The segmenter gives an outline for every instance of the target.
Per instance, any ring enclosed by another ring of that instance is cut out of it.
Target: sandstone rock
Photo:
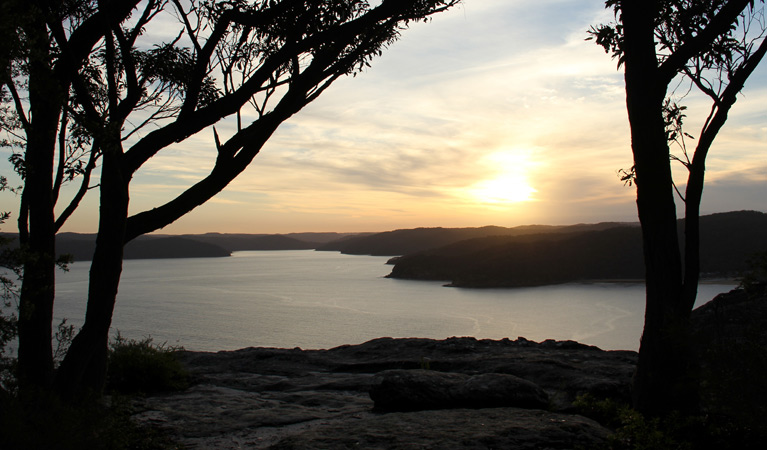
[[[400,449],[549,448],[553,449],[592,448],[609,432],[592,421],[569,413],[574,397],[585,392],[601,392],[614,396],[627,396],[637,353],[606,351],[572,342],[543,342],[457,338],[441,340],[413,338],[403,339],[381,338],[357,345],[348,345],[326,350],[254,348],[218,353],[185,352],[180,356],[193,375],[194,385],[184,392],[150,396],[138,401],[136,419],[163,429],[189,449],[339,449],[343,448]],[[458,402],[446,409],[378,414],[368,392],[385,370],[420,372],[426,360],[437,378],[456,381],[449,393]],[[509,399],[526,389],[536,402],[521,401],[520,405],[553,410],[487,407],[512,404]]]
[[[543,389],[531,382],[512,375],[492,373],[471,376],[457,373],[446,373],[427,370],[388,370],[377,374],[373,379],[370,395],[374,402],[376,409],[392,411],[410,411],[430,409],[466,408],[515,407],[547,409],[549,402],[548,395]]]
[[[305,450],[312,449],[335,450],[355,448],[374,450],[394,450],[417,449],[431,450],[500,449],[528,450],[549,449],[581,449],[596,448],[605,443],[609,431],[592,420],[579,416],[549,413],[538,410],[527,410],[511,408],[494,408],[492,409],[470,410],[464,409],[390,413],[306,430],[286,438],[268,449],[273,450]]]

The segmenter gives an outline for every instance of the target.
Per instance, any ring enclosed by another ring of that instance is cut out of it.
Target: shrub
[[[674,414],[661,418],[647,418],[629,406],[609,399],[601,400],[587,394],[577,398],[573,405],[578,413],[593,419],[614,432],[601,449],[606,450],[746,450],[763,448],[764,436],[747,427],[732,421],[729,417],[708,415],[704,416],[688,416]]]
[[[764,293],[767,288],[767,252],[762,252],[753,255],[747,262],[749,269],[741,278],[740,287],[744,289],[749,295],[759,295]]]
[[[152,338],[148,337],[141,340],[125,339],[119,333],[111,344],[108,362],[108,369],[107,390],[123,393],[152,393],[185,389],[188,385],[188,373],[177,357],[177,353],[181,348],[168,346],[164,344],[154,344]]]
[[[0,389],[0,450],[50,450],[88,449],[101,450],[158,450],[177,449],[181,447],[161,431],[133,422],[130,402],[119,393],[148,393],[186,387],[188,375],[175,355],[177,348],[153,344],[151,337],[138,341],[126,339],[118,335],[110,346],[108,382],[113,395],[106,400],[95,397],[83,398],[74,403],[63,402],[55,395],[48,392],[26,392],[22,399],[18,393]],[[72,335],[71,327],[62,322],[60,329],[66,335]]]

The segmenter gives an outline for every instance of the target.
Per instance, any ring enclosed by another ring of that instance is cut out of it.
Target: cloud
[[[465,0],[460,7],[412,26],[363,73],[340,79],[318,99],[281,126],[252,165],[220,195],[166,230],[274,232],[308,230],[359,231],[421,226],[467,226],[636,220],[635,190],[622,185],[615,172],[632,164],[622,73],[600,47],[585,39],[590,25],[613,21],[612,13],[599,2],[586,5],[580,0]],[[709,156],[704,210],[718,211],[762,204],[758,192],[764,182],[767,88],[767,68],[760,67],[740,97]],[[209,172],[215,158],[210,128],[152,159],[136,176],[131,194],[133,211],[154,207],[169,200]],[[532,201],[494,205],[471,195],[470,189],[516,169],[535,193]],[[689,95],[683,99],[689,107],[686,127],[695,136],[710,107],[700,96]],[[493,155],[523,155],[515,169],[503,166]],[[232,120],[215,125],[223,139],[234,131]]]
[[[708,180],[704,189],[703,199],[701,208],[704,213],[719,212],[724,210],[755,210],[767,212],[767,204],[764,200],[767,183],[767,164],[762,164],[742,170],[719,174],[716,178]],[[726,209],[722,209],[722,205],[727,205]]]

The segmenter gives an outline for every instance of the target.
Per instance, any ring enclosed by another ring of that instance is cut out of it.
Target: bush
[[[764,436],[747,427],[734,422],[729,417],[715,416],[688,416],[673,414],[663,418],[647,418],[629,406],[609,399],[600,400],[591,395],[587,394],[577,398],[573,405],[578,413],[594,420],[613,431],[602,449],[609,450],[746,450],[763,448]]]
[[[23,396],[15,392],[0,389],[0,450],[66,450],[70,449],[121,450],[159,450],[176,449],[181,447],[160,431],[136,423],[132,420],[130,402],[119,393],[146,393],[186,388],[188,375],[176,355],[177,348],[153,344],[151,337],[139,341],[126,339],[118,335],[110,346],[108,377],[108,388],[113,395],[105,400],[97,397],[82,398],[75,403],[62,402],[55,394],[43,392],[25,392]],[[63,324],[59,327],[71,334],[72,328]]]
[[[151,336],[141,340],[125,339],[119,333],[110,346],[108,369],[107,390],[117,392],[130,394],[135,393],[151,393],[186,389],[188,385],[188,373],[177,357],[177,352],[182,348],[154,344]]]
[[[749,269],[741,278],[740,287],[744,289],[749,295],[763,295],[767,286],[767,252],[762,252],[753,255],[747,262]]]

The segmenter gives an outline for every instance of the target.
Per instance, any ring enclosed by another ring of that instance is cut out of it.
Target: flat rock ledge
[[[635,351],[605,351],[571,341],[485,340],[465,337],[440,340],[413,338],[398,339],[382,338],[357,345],[347,345],[327,350],[252,348],[214,353],[183,352],[180,357],[193,375],[193,385],[185,391],[137,399],[137,421],[165,430],[188,449],[497,449],[562,449],[591,448],[603,442],[610,432],[594,421],[573,413],[572,402],[578,395],[589,393],[599,396],[628,399],[631,379],[636,363]]]
[[[549,396],[543,389],[533,383],[513,375],[494,373],[474,375],[440,372],[429,370],[398,370],[383,371],[375,376],[371,384],[370,395],[374,402],[375,409],[379,411],[408,411],[442,409],[506,407],[517,407],[529,409],[549,409]]]

